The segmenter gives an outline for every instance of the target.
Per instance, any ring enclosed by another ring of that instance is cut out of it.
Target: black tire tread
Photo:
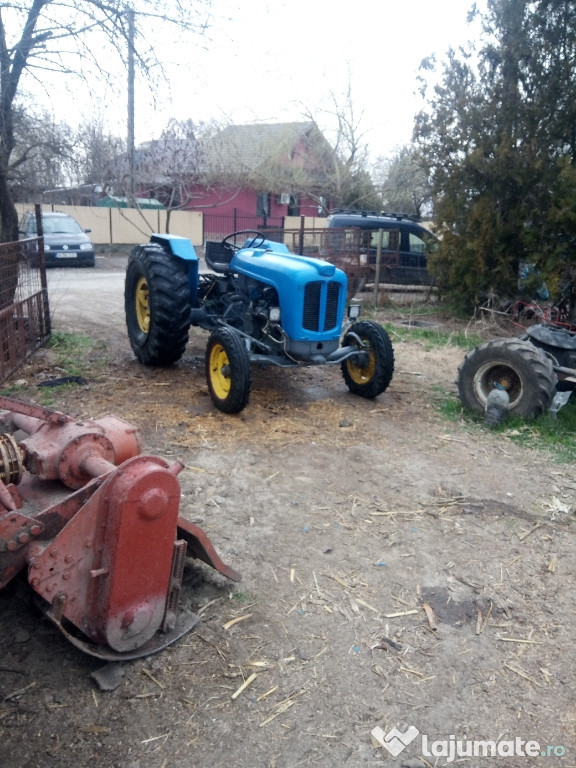
[[[173,364],[181,358],[188,342],[190,319],[190,294],[186,266],[160,246],[152,244],[135,247],[129,259],[127,269],[125,289],[125,305],[128,333],[132,349],[140,362],[147,365],[160,366]],[[148,284],[151,321],[149,332],[144,335],[139,328],[134,313],[134,292],[137,279],[145,275]]]
[[[341,369],[343,377],[350,392],[368,399],[373,399],[386,390],[392,379],[394,368],[394,354],[393,347],[387,332],[381,325],[372,320],[355,322],[346,333],[354,332],[362,339],[368,340],[374,352],[376,362],[374,374],[368,382],[360,384],[351,377],[346,360],[342,362]]]
[[[227,414],[233,414],[238,413],[246,407],[249,401],[251,389],[251,367],[249,355],[242,338],[233,330],[224,326],[212,332],[209,337],[205,353],[205,367],[206,377],[211,398],[214,405],[221,411]],[[231,370],[231,387],[228,396],[223,399],[218,397],[212,386],[212,379],[210,369],[210,351],[215,344],[221,345],[227,354]]]
[[[478,411],[484,411],[486,403],[478,399],[473,382],[476,371],[483,365],[492,360],[496,363],[500,361],[514,369],[529,366],[523,386],[526,394],[515,405],[511,405],[510,412],[523,418],[534,418],[548,410],[554,397],[557,379],[552,362],[542,351],[526,340],[514,337],[497,339],[482,343],[467,353],[458,370],[458,388],[459,398],[465,407]]]

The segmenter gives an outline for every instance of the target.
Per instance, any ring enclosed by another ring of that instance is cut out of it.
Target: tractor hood
[[[286,276],[300,284],[304,284],[316,280],[334,280],[346,283],[346,274],[333,265],[320,259],[311,258],[293,254],[282,244],[278,244],[278,248],[274,251],[261,249],[242,249],[235,254],[230,264],[232,271],[263,281],[280,288]]]
[[[244,248],[236,253],[230,263],[231,270],[237,274],[275,288],[279,298],[282,315],[282,328],[289,338],[295,341],[321,343],[339,338],[341,330],[341,322],[345,312],[347,289],[347,276],[343,271],[323,260],[291,254],[283,244],[274,244],[274,250]],[[311,326],[309,322],[309,314],[320,319]]]

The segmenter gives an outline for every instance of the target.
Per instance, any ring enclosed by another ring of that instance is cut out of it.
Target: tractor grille
[[[327,298],[325,320],[324,326],[325,330],[333,328],[337,325],[338,313],[338,304],[340,285],[335,282],[330,282],[327,287]]]
[[[338,303],[340,287],[339,283],[335,282],[324,283],[322,282],[310,282],[305,287],[303,317],[303,328],[310,331],[317,332],[327,331],[333,328],[337,325],[338,313]],[[324,314],[322,318],[321,314],[321,310],[323,303],[324,297]]]

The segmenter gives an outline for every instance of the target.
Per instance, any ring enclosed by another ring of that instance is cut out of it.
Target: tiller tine
[[[190,556],[201,560],[225,576],[233,581],[239,582],[242,578],[240,574],[221,560],[207,536],[201,528],[187,520],[180,515],[178,518],[178,536],[188,544],[188,552]]]

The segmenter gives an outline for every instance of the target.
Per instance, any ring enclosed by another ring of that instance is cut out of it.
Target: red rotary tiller
[[[142,657],[163,649],[189,631],[199,620],[193,612],[177,610],[186,556],[198,558],[236,582],[241,576],[221,561],[203,530],[179,515],[180,487],[177,476],[184,466],[178,461],[170,465],[160,458],[141,454],[139,430],[114,416],[80,421],[64,414],[0,397],[3,420],[9,428],[0,438],[0,588],[5,586],[19,573],[28,568],[28,580],[49,617],[73,644],[88,654],[107,660],[126,660]]]

